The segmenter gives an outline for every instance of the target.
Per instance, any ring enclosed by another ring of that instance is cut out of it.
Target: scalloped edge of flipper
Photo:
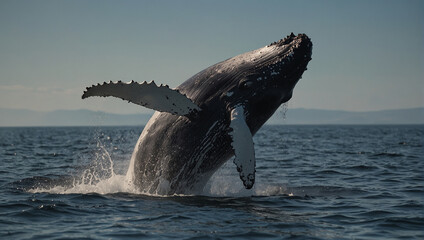
[[[159,85],[158,87],[154,81],[148,82],[138,83],[134,81],[128,82],[123,82],[121,81],[115,82],[109,81],[111,82],[100,84],[90,86],[92,87],[87,87],[82,96],[82,99],[94,96],[105,97],[113,96],[144,107],[162,112],[166,112],[180,116],[191,116],[202,110],[195,103],[184,94],[181,94],[177,89],[170,89],[168,85]]]
[[[253,187],[255,180],[255,157],[254,146],[251,132],[245,121],[244,110],[243,106],[237,106],[231,110],[231,119],[230,126],[231,130],[229,133],[232,139],[231,145],[234,151],[235,155],[234,161],[233,161],[236,166],[239,173],[241,179],[246,189],[250,189]]]

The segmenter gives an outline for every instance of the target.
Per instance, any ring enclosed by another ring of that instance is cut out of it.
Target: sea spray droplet
[[[278,120],[282,119],[282,121],[278,121],[279,123],[283,123],[286,119],[286,117],[288,109],[288,102],[284,102],[286,103],[281,104],[279,108],[277,110],[275,115],[275,117],[276,115]]]
[[[283,103],[280,107],[280,112],[281,110],[283,120],[286,120],[286,115],[288,108],[288,102]]]

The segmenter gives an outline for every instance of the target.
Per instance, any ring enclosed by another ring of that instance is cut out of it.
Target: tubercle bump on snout
[[[279,46],[287,44],[293,41],[294,39],[299,38],[300,38],[309,42],[310,42],[310,38],[305,34],[304,33],[300,33],[296,36],[292,31],[291,34],[286,36],[286,37],[278,41],[271,43],[268,47],[276,45],[280,45]]]

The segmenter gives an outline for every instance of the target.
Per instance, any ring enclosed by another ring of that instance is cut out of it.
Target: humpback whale
[[[273,114],[281,104],[291,99],[294,87],[306,69],[312,54],[312,42],[306,34],[295,35],[292,33],[285,38],[264,47],[231,58],[211,66],[196,74],[174,89],[166,85],[157,85],[153,82],[111,82],[90,86],[84,91],[82,98],[97,96],[105,97],[112,96],[152,109],[156,111],[144,128],[133,151],[127,177],[144,193],[165,195],[174,194],[192,194],[201,191],[214,172],[227,161],[232,158],[244,186],[248,189],[253,187],[255,180],[255,155],[252,137]]]

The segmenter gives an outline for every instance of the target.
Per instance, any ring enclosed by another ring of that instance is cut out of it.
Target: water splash
[[[81,170],[79,174],[65,179],[49,179],[43,178],[36,182],[28,191],[32,193],[69,194],[90,194],[94,193],[99,194],[126,193],[159,197],[189,196],[202,195],[212,197],[243,197],[260,196],[293,195],[286,187],[279,185],[274,185],[267,183],[262,183],[262,179],[258,176],[257,181],[252,189],[248,190],[244,188],[232,160],[230,160],[225,164],[213,175],[204,188],[202,192],[195,193],[190,195],[175,194],[170,196],[156,193],[151,194],[147,192],[141,191],[135,186],[131,180],[131,175],[116,173],[115,165],[111,155],[104,144],[100,140],[97,145],[98,148],[90,165]]]
[[[55,179],[49,179],[47,182],[44,177],[42,182],[39,181],[34,183],[32,188],[27,191],[34,193],[71,194],[77,193],[82,194],[94,193],[101,194],[106,194],[122,192],[138,194],[140,193],[129,178],[124,174],[119,174],[114,163],[109,149],[107,148],[114,148],[105,143],[111,138],[100,132],[95,133],[97,144],[93,156],[89,164],[79,170],[70,177],[62,177]]]
[[[76,172],[66,178],[52,179],[40,178],[38,181],[35,177],[31,187],[28,191],[34,193],[71,194],[87,194],[92,193],[103,194],[122,193],[139,194],[153,196],[168,197],[157,192],[153,194],[142,191],[132,183],[132,175],[133,161],[113,159],[115,156],[112,154],[115,147],[112,143],[111,137],[106,135],[98,130],[95,134],[96,145],[95,150],[91,155],[82,156],[82,161],[90,162]],[[240,179],[232,160],[230,160],[218,170],[207,183],[203,191],[193,193],[192,195],[204,195],[214,197],[241,197],[260,196],[287,195],[291,194],[286,187],[279,185],[274,185],[267,183],[262,183],[262,179],[259,175],[252,190],[245,189]]]
[[[115,177],[116,175],[114,171],[114,166],[113,162],[109,153],[104,146],[98,143],[97,147],[101,150],[95,153],[95,160],[91,166],[83,171],[81,177],[81,183],[88,185],[94,185],[103,180]]]
[[[232,158],[219,169],[213,175],[206,185],[202,194],[203,195],[214,197],[240,197],[263,196],[273,196],[284,195],[291,196],[294,194],[288,189],[283,185],[279,184],[275,184],[265,183],[262,181],[267,181],[258,176],[257,176],[255,184],[252,189],[245,189],[240,178],[235,166],[232,162]]]
[[[128,176],[124,174],[115,174],[114,163],[109,153],[104,146],[100,146],[101,152],[95,153],[96,157],[93,161],[93,164],[81,172],[81,174],[65,181],[59,179],[51,181],[46,181],[43,178],[43,183],[39,184],[33,184],[34,187],[27,191],[34,193],[69,194],[90,194],[94,193],[99,194],[126,193],[159,197],[191,196],[202,195],[212,197],[240,197],[285,195],[290,196],[291,192],[289,192],[285,186],[266,184],[261,182],[261,178],[257,178],[257,182],[251,190],[245,189],[231,160],[227,162],[224,166],[217,171],[208,182],[202,192],[196,194],[188,195],[175,194],[170,196],[167,195],[153,194],[141,191],[136,187]]]

